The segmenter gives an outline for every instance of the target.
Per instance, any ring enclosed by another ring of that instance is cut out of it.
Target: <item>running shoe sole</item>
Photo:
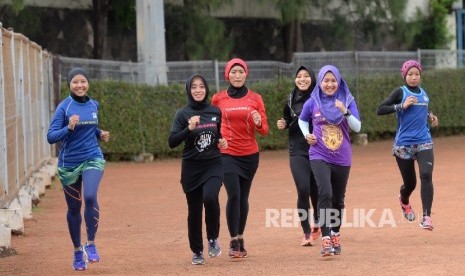
[[[333,253],[332,253],[330,249],[326,250],[324,252],[320,252],[322,257],[332,256],[335,254]]]
[[[210,258],[214,258],[220,256],[222,252],[221,249],[219,252],[215,254],[210,252],[208,254]]]
[[[426,225],[426,226],[421,223],[420,223],[419,227],[420,225],[421,228],[426,230],[433,231],[434,227],[431,225]]]
[[[204,265],[205,263],[205,259],[203,258],[193,258],[191,263],[193,264],[191,265]]]
[[[94,263],[99,262],[100,258],[97,252],[97,256],[93,259],[90,259],[89,256],[90,255],[86,252],[89,250],[86,245],[85,247],[84,245],[83,249],[84,255],[84,259],[85,257],[86,262],[90,263]]]
[[[244,258],[244,257],[241,252],[237,251],[233,252],[233,254],[232,256],[230,252],[229,257],[229,258],[233,259],[237,259]]]
[[[192,261],[192,265],[204,265],[205,263],[205,261]]]

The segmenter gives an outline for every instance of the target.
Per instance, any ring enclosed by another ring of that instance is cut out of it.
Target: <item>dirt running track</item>
[[[293,219],[275,220],[280,227],[266,225],[266,210],[288,210],[296,207],[296,193],[289,169],[287,151],[262,152],[259,169],[254,182],[250,199],[250,212],[245,237],[249,258],[240,260],[232,260],[227,257],[228,235],[225,219],[226,194],[223,187],[220,195],[222,208],[220,242],[224,254],[214,259],[207,258],[205,266],[194,266],[190,264],[191,256],[187,240],[186,201],[179,182],[180,159],[142,164],[124,163],[108,163],[100,190],[101,220],[97,240],[102,262],[90,265],[85,272],[73,272],[72,267],[72,245],[69,237],[65,218],[66,208],[60,184],[55,181],[33,213],[33,219],[25,221],[25,235],[12,237],[12,246],[19,254],[0,259],[0,275],[225,275],[302,275],[306,274],[347,275],[393,275],[397,273],[404,275],[463,275],[465,251],[464,221],[465,193],[463,189],[465,172],[465,159],[464,152],[465,136],[435,138],[435,167],[434,176],[435,194],[432,217],[435,228],[433,232],[420,229],[417,221],[408,224],[402,217],[397,199],[398,192],[401,181],[394,159],[390,154],[391,141],[372,143],[366,146],[354,146],[353,163],[346,198],[346,227],[342,229],[342,255],[325,258],[319,256],[319,246],[300,247],[301,230],[299,225],[293,226]],[[410,199],[416,213],[421,211],[420,190],[418,186]],[[368,219],[356,219],[363,211]]]

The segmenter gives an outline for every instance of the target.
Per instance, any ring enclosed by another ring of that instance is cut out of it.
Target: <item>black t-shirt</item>
[[[211,105],[209,105],[200,110],[195,110],[187,106],[177,111],[173,123],[169,140],[170,147],[175,147],[184,141],[183,159],[191,159],[200,160],[220,156],[220,152],[218,148],[218,141],[221,137],[220,127],[221,129],[221,113],[220,109]],[[188,128],[188,121],[190,117],[200,115],[200,123],[194,130],[190,131]]]

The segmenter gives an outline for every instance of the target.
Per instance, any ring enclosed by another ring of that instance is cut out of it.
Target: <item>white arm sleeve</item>
[[[361,129],[361,124],[360,120],[359,120],[354,116],[353,115],[349,115],[347,118],[348,123],[350,128],[354,131],[358,133]],[[299,127],[300,125],[300,119],[299,121]],[[308,123],[307,125],[307,130],[308,128]]]
[[[298,119],[298,123],[301,130],[305,138],[308,134],[310,134],[309,129],[309,123],[300,119]]]

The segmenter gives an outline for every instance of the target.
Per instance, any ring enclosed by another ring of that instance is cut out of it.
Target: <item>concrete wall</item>
[[[265,18],[280,19],[281,15],[272,3],[275,1],[261,1],[239,0],[234,0],[231,4],[226,3],[219,8],[211,12],[212,15],[216,17],[231,18],[237,17],[254,18]],[[407,6],[405,11],[405,15],[408,19],[412,19],[415,15],[417,8],[421,10],[425,14],[427,11],[428,5],[430,0],[407,0]],[[311,18],[313,20],[323,20],[322,11],[311,6],[307,8],[307,18]],[[165,0],[165,3],[168,3],[182,5],[183,1],[181,0]],[[335,1],[331,1],[330,4],[333,8],[341,5]]]

